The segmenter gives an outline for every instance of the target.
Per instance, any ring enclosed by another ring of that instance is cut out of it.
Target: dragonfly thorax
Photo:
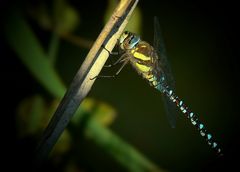
[[[120,37],[119,41],[119,45],[121,49],[125,51],[125,50],[129,50],[134,48],[140,41],[140,36],[137,35],[127,31],[125,31]]]

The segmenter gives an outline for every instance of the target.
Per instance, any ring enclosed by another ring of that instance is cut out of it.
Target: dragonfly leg
[[[92,80],[98,78],[114,78],[119,75],[119,74],[124,67],[129,61],[129,59],[125,58],[126,59],[122,59],[121,61],[125,61],[124,62],[117,72],[113,75],[98,75],[92,78],[89,79]]]
[[[106,65],[103,66],[105,67],[111,67],[123,62],[126,60],[126,55],[122,55],[117,61],[112,64]]]
[[[117,61],[112,64],[106,65],[103,66],[106,67],[111,67],[117,65],[119,63],[123,62],[123,60],[121,60],[125,57],[121,56]],[[111,52],[103,46],[101,46],[102,48],[106,50],[109,54],[110,55],[114,55],[115,56],[121,54],[119,53],[120,51],[115,52]]]
[[[102,45],[101,47],[109,53],[109,55],[119,55],[119,52],[111,52],[106,48],[104,48],[106,47]]]

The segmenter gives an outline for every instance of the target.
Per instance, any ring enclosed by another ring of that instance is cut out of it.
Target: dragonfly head
[[[133,48],[138,44],[140,40],[140,36],[139,36],[127,31],[126,31],[123,33],[122,34],[119,39],[119,45],[122,50],[128,50]]]

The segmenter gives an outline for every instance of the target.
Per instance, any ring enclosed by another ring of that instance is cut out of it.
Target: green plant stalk
[[[151,162],[135,149],[131,146],[123,141],[123,140],[106,128],[104,127],[94,119],[89,119],[86,129],[86,135],[95,142],[107,152],[111,154],[117,161],[130,171],[133,172],[147,172],[145,171],[154,172],[162,172],[165,170],[161,169]]]
[[[59,40],[59,35],[54,31],[53,30],[52,35],[49,46],[48,53],[48,57],[52,65],[54,66],[55,62],[56,62],[57,54],[59,48],[60,38]]]
[[[40,44],[21,14],[17,9],[13,8],[10,13],[6,14],[8,16],[7,21],[4,26],[6,38],[9,44],[15,51],[22,61],[24,65],[28,68],[31,73],[51,94],[58,98],[62,98],[65,92],[65,88],[59,77],[57,73],[49,62],[49,60]]]

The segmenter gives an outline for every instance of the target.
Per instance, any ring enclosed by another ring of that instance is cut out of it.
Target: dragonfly
[[[167,59],[166,50],[163,42],[163,38],[161,34],[160,25],[158,21],[157,17],[154,17],[154,43],[152,47],[149,43],[142,40],[139,35],[126,31],[121,35],[118,41],[119,54],[122,54],[118,60],[114,63],[110,65],[106,65],[105,67],[111,67],[120,63],[122,64],[116,74],[111,76],[104,76],[100,75],[96,77],[115,77],[119,74],[126,64],[130,63],[132,66],[143,79],[147,80],[150,85],[162,93],[168,119],[171,126],[175,128],[176,122],[176,108],[178,108],[185,117],[190,121],[192,125],[196,127],[202,137],[206,140],[208,144],[218,155],[222,155],[222,150],[217,142],[213,138],[212,134],[208,132],[205,125],[201,122],[199,118],[176,94],[174,90],[174,81],[170,66]],[[114,54],[113,53],[112,53],[107,50],[110,54]]]

